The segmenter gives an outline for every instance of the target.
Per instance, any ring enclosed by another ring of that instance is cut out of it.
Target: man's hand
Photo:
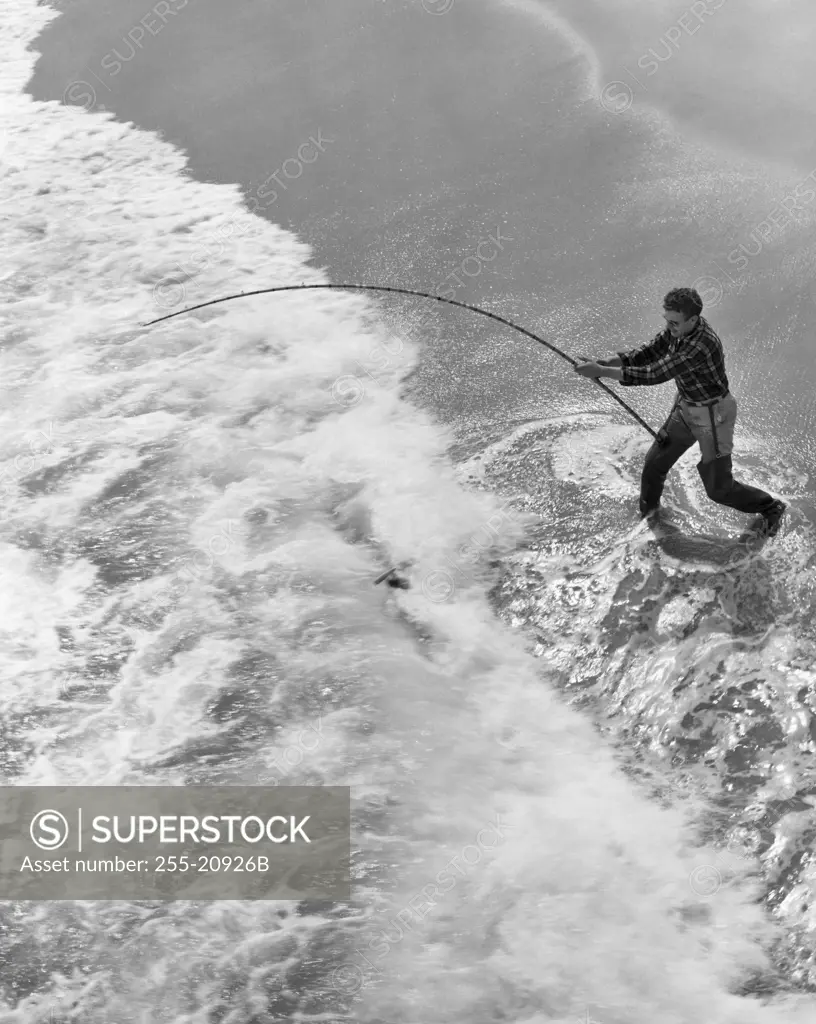
[[[595,361],[591,360],[586,355],[580,355],[578,358],[583,361],[574,366],[575,372],[584,377],[591,378],[599,378],[607,369]]]
[[[606,359],[590,360],[585,354],[578,357],[581,361],[574,368],[577,373],[582,376],[593,379],[603,377],[607,377],[621,381],[623,378],[623,372],[621,368],[612,364],[620,361],[617,356],[612,360]]]

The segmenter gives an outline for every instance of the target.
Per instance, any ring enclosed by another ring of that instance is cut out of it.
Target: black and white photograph
[[[816,1024],[816,8],[812,0],[0,0],[0,1024]]]

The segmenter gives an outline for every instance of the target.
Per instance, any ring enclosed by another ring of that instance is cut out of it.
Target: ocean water
[[[180,149],[105,112],[31,98],[25,91],[36,54],[26,48],[55,13],[28,0],[7,0],[0,30],[3,434],[1,771],[6,784],[343,784],[353,786],[356,894],[350,904],[235,903],[5,903],[0,910],[0,1021],[258,1023],[263,1021],[514,1022],[801,1024],[814,1016],[813,808],[814,542],[812,399],[804,389],[765,420],[754,398],[800,328],[788,306],[771,332],[748,342],[737,374],[746,408],[738,465],[792,504],[788,528],[754,561],[735,563],[728,542],[740,517],[707,506],[691,460],[682,462],[670,491],[688,534],[658,542],[632,517],[644,432],[609,401],[590,403],[555,376],[545,414],[522,415],[523,394],[511,426],[484,418],[467,437],[403,384],[428,358],[415,312],[336,292],[298,294],[230,303],[146,329],[138,325],[178,302],[178,267],[203,262],[214,294],[325,279],[299,237],[249,213],[238,187],[195,182]],[[692,184],[675,177],[670,130],[645,114],[640,132],[655,132],[655,162],[638,189],[621,182],[610,220],[630,225],[651,216],[673,222],[663,183],[709,214],[726,171],[712,154]],[[569,292],[543,325],[591,343],[599,312]],[[572,99],[589,130],[602,128],[585,65]],[[376,574],[404,562],[410,591],[371,586]],[[638,296],[658,286],[656,269],[635,270]],[[751,184],[756,208],[773,198],[776,182]],[[361,366],[376,367],[376,386],[361,386]],[[792,266],[785,284],[794,293],[804,268]]]

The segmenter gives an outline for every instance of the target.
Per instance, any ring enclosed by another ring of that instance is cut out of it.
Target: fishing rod
[[[146,327],[159,323],[177,316],[223,302],[256,295],[287,291],[317,289],[355,290],[389,292],[427,298],[471,311],[497,321],[543,345],[575,366],[579,362],[558,347],[525,328],[494,313],[466,303],[420,291],[394,287],[351,284],[301,284],[266,288],[226,296],[198,304],[194,306],[165,315],[141,325]],[[625,402],[599,379],[594,377],[595,383],[620,405],[654,437],[658,437],[656,432]]]
[[[220,303],[257,295],[289,291],[323,289],[388,292],[425,298],[459,307],[489,318],[501,323],[541,344],[567,361],[575,367],[579,362],[553,344],[527,329],[497,314],[463,302],[420,291],[389,286],[379,286],[352,284],[297,284],[299,285],[277,286],[233,294],[198,304],[160,317],[141,325],[145,327],[154,325],[178,316]],[[622,407],[656,439],[657,434],[632,408],[598,378],[594,378],[594,382]],[[396,572],[396,566],[381,575],[374,582],[378,584]]]

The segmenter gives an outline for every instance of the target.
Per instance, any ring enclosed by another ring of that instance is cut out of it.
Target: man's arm
[[[654,365],[667,355],[669,348],[669,339],[667,331],[662,331],[655,336],[652,341],[636,349],[628,351],[620,351],[611,357],[594,360],[595,365],[604,368],[604,372],[592,375],[607,377],[623,382],[622,368],[627,367],[646,367]],[[587,356],[582,356],[583,360],[587,360]]]
[[[597,377],[608,377],[622,382],[623,370],[621,367],[614,367],[607,364],[606,362],[598,361],[597,366],[601,372],[596,374]]]
[[[669,334],[667,330],[656,335],[652,341],[641,347],[627,352],[621,351],[611,358],[588,361],[575,369],[580,375],[593,378],[608,377],[616,380],[625,385],[662,383],[675,375],[675,369],[667,373],[667,362],[671,363]]]
[[[621,382],[625,385],[652,385],[664,383],[676,377],[682,372],[698,374],[704,371],[708,363],[706,351],[698,345],[693,345],[684,350],[667,353],[650,365],[642,366],[625,365],[622,372],[627,376]]]
[[[670,346],[670,336],[668,330],[662,330],[650,342],[638,348],[626,351],[618,351],[617,356],[619,362],[613,365],[628,366],[648,366],[667,354]]]
[[[591,378],[608,377],[621,381],[624,370],[620,367],[611,366],[612,360],[590,360],[585,356],[581,356],[582,362],[576,364],[574,368],[576,373],[582,376]]]

